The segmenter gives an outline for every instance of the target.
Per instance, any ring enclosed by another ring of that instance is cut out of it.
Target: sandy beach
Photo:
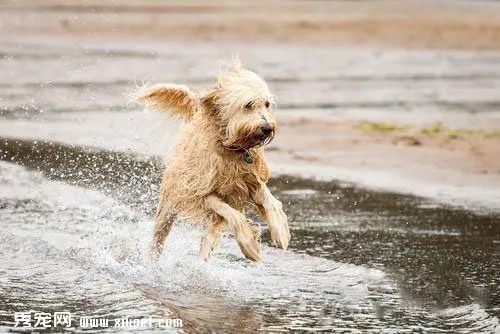
[[[393,1],[251,1],[247,0],[225,1],[142,1],[130,0],[117,2],[88,1],[31,0],[27,1],[4,1],[2,5],[2,34],[71,35],[81,38],[92,37],[128,38],[132,36],[161,41],[170,40],[184,41],[199,40],[215,42],[230,41],[281,43],[322,44],[335,46],[344,45],[376,45],[389,47],[455,49],[500,49],[500,10],[497,4],[487,1]]]

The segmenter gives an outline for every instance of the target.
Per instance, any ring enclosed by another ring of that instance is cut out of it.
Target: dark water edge
[[[292,229],[291,251],[333,260],[381,269],[392,276],[397,282],[404,299],[409,303],[436,309],[477,303],[493,316],[500,317],[500,214],[492,212],[474,212],[448,206],[438,205],[426,199],[413,196],[362,189],[335,181],[323,182],[284,175],[270,180],[271,190],[283,201]],[[0,143],[0,158],[40,172],[49,179],[98,190],[148,215],[152,215],[158,194],[162,167],[161,160],[156,157],[142,157],[131,154],[38,141],[1,138]],[[270,243],[268,234],[264,232],[264,242]],[[382,308],[379,316],[385,316]],[[9,203],[0,203],[0,207]]]

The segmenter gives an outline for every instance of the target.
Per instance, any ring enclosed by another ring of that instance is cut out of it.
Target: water
[[[256,265],[243,259],[234,241],[226,238],[209,265],[195,263],[201,230],[178,223],[169,239],[167,248],[158,266],[151,266],[144,251],[152,233],[152,212],[158,192],[160,163],[156,159],[144,160],[132,154],[85,149],[50,143],[2,139],[0,218],[4,223],[0,236],[3,245],[0,257],[2,272],[1,325],[6,329],[13,325],[12,312],[29,309],[50,311],[65,309],[80,315],[118,318],[124,315],[131,317],[180,317],[187,331],[222,330],[252,332],[256,330],[313,329],[333,330],[354,329],[397,331],[457,331],[491,332],[497,328],[500,302],[498,268],[500,233],[499,214],[477,213],[437,205],[425,199],[388,193],[372,192],[333,182],[320,182],[287,176],[271,180],[270,187],[284,203],[291,222],[293,236],[290,252],[283,252],[271,247],[268,234],[264,232],[263,261]]]
[[[466,113],[495,113],[500,105],[497,89],[500,82],[500,69],[496,65],[500,59],[499,52],[450,51],[359,49],[338,49],[327,47],[276,45],[215,44],[194,43],[187,46],[181,43],[162,44],[140,40],[134,43],[124,41],[85,41],[76,42],[62,38],[46,39],[40,38],[33,40],[24,38],[0,40],[1,59],[0,63],[2,96],[1,113],[7,117],[38,117],[45,112],[66,112],[102,110],[119,111],[124,109],[125,93],[131,89],[131,81],[140,84],[147,82],[175,82],[197,87],[212,84],[213,76],[220,69],[220,61],[237,52],[249,67],[263,75],[278,98],[280,110],[295,111],[308,110],[367,117],[380,113],[404,114],[407,118],[424,114],[427,118],[453,112],[458,123]]]
[[[315,112],[346,117],[376,118],[385,114],[425,122],[445,118],[457,126],[465,124],[471,115],[482,114],[485,125],[500,105],[496,87],[500,84],[499,53],[412,51],[387,51],[275,45],[250,46],[246,45],[171,44],[110,42],[77,42],[61,39],[14,40],[2,39],[0,67],[0,222],[0,331],[12,331],[14,311],[72,311],[75,315],[113,318],[130,317],[182,318],[185,332],[242,332],[298,330],[397,332],[498,332],[500,311],[500,212],[493,210],[460,209],[417,197],[362,189],[337,181],[322,182],[285,175],[271,179],[270,188],[284,203],[292,231],[291,249],[286,253],[272,247],[266,229],[263,236],[263,263],[253,264],[243,259],[235,242],[226,237],[209,265],[195,262],[201,230],[177,222],[158,265],[152,266],[144,252],[152,232],[154,206],[158,196],[161,168],[160,156],[167,145],[150,139],[152,130],[170,136],[170,127],[159,122],[154,128],[136,119],[126,124],[126,94],[133,86],[130,81],[181,82],[197,87],[211,83],[211,77],[217,70],[217,61],[237,49],[250,67],[264,74],[277,96],[282,113]]]

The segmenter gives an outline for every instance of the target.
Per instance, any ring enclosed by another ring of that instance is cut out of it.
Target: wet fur
[[[263,156],[265,139],[257,138],[263,123],[271,125],[273,130],[268,140],[273,138],[276,124],[272,109],[273,98],[265,82],[256,74],[243,68],[237,60],[233,66],[219,75],[216,86],[206,91],[195,94],[186,86],[170,84],[161,84],[142,89],[138,92],[136,99],[150,107],[181,116],[185,121],[180,137],[170,158],[163,176],[160,198],[157,210],[154,235],[150,248],[153,255],[159,255],[175,218],[180,217],[203,223],[207,228],[207,235],[202,238],[199,259],[206,260],[217,245],[222,232],[227,231],[232,233],[246,257],[255,261],[261,259],[258,242],[259,230],[252,226],[243,214],[249,203],[253,203],[263,218],[269,225],[273,242],[286,250],[290,236],[286,217],[281,208],[281,203],[273,197],[265,185],[270,177],[270,170]],[[245,151],[254,159],[252,163],[246,162],[241,154]]]

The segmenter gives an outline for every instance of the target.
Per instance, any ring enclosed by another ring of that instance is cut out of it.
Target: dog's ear
[[[217,101],[218,92],[217,89],[212,89],[201,96],[200,101],[201,99],[201,104],[204,106],[206,110],[213,114],[217,112],[219,108]]]
[[[135,100],[144,104],[149,107],[159,110],[165,110],[169,111],[174,115],[178,115],[188,120],[194,114],[200,105],[200,102],[198,98],[187,86],[172,84],[158,84],[153,86],[140,89],[135,95]]]

